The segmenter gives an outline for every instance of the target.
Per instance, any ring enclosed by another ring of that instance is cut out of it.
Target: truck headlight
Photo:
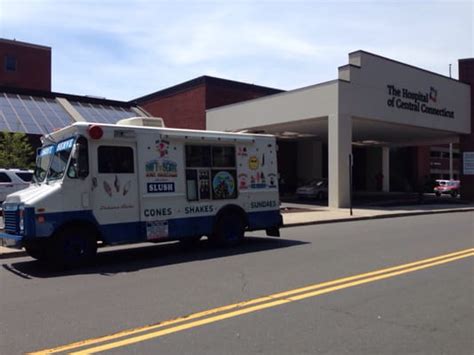
[[[19,226],[20,232],[23,232],[24,230],[24,212],[25,208],[24,205],[20,205],[22,206],[19,206]]]

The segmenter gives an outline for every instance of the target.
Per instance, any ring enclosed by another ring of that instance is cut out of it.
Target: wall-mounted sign
[[[413,111],[444,117],[453,118],[455,117],[454,111],[444,108],[437,107],[438,97],[438,91],[435,87],[430,87],[430,90],[425,92],[417,91],[412,91],[406,88],[400,88],[392,84],[393,85],[387,85],[388,93],[389,97],[387,101],[387,106],[399,109]]]
[[[463,174],[466,175],[474,175],[474,152],[463,152]]]

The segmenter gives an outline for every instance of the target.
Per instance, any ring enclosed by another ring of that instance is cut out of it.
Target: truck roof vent
[[[118,121],[116,124],[118,125],[133,126],[154,127],[165,127],[163,119],[159,117],[134,117],[130,118],[124,119]]]

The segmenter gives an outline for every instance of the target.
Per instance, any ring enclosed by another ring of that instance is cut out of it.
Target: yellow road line
[[[322,289],[315,291],[302,294],[292,297],[280,299],[272,302],[269,302],[235,311],[176,326],[174,327],[126,339],[72,353],[72,355],[78,355],[91,354],[129,345],[173,333],[215,322],[226,319],[231,318],[269,308],[292,302],[343,289],[392,277],[403,274],[408,273],[461,259],[467,257],[474,256],[474,253],[454,257],[404,270],[360,280]]]
[[[292,290],[212,309],[152,325],[124,331],[107,336],[90,339],[36,352],[31,354],[48,354],[81,348],[145,332],[148,333],[88,349],[77,353],[78,354],[93,353],[127,345],[187,329],[252,312],[311,297],[345,288],[383,279],[449,262],[474,255],[474,247],[460,251],[397,266],[326,282]],[[184,322],[188,323],[150,333],[150,331]],[[192,322],[189,321],[204,317],[208,318]],[[226,313],[211,317],[214,314],[228,311]]]

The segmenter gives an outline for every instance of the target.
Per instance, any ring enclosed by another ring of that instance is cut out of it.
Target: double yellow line
[[[161,322],[157,324],[127,330],[103,337],[93,338],[54,348],[38,351],[30,354],[48,354],[64,352],[75,354],[91,354],[129,345],[200,326],[269,308],[351,287],[401,275],[466,258],[474,256],[474,247],[456,252],[397,266],[392,267],[312,285],[266,296],[238,303],[228,305]]]

